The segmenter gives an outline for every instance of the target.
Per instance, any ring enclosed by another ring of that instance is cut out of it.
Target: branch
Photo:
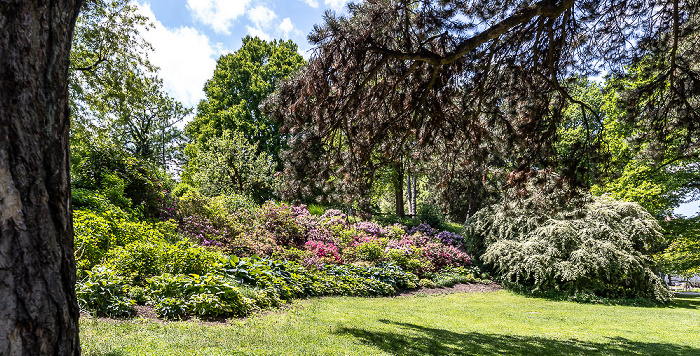
[[[84,67],[72,67],[71,70],[86,71],[92,71],[100,64],[108,59],[107,57],[101,57],[98,59],[92,64],[88,66]]]
[[[424,49],[418,52],[405,52],[378,47],[368,46],[366,50],[397,59],[420,61],[439,66],[451,63],[456,61],[482,44],[498,37],[514,27],[527,22],[537,16],[546,16],[552,18],[557,17],[574,5],[575,0],[564,0],[557,5],[548,0],[543,0],[535,4],[519,11],[482,32],[463,41],[451,52],[443,56],[428,51]]]

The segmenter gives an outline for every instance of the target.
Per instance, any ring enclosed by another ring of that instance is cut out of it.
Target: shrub
[[[114,271],[104,268],[96,268],[94,271],[86,271],[87,277],[76,284],[76,293],[79,305],[82,310],[101,316],[107,316],[116,317],[127,316],[132,313],[132,306],[136,303],[127,295],[127,285],[124,279]]]
[[[452,267],[446,268],[439,272],[430,275],[430,278],[436,287],[450,287],[459,283],[470,283],[487,282],[488,280],[486,275],[482,273],[478,267],[471,266],[469,267]]]
[[[71,200],[73,211],[84,210],[90,210],[99,213],[105,213],[109,212],[111,214],[125,219],[130,218],[128,213],[123,209],[117,206],[113,203],[104,195],[97,191],[80,188],[76,188],[71,190]]]
[[[78,269],[87,270],[102,262],[107,252],[111,249],[137,241],[146,242],[174,241],[178,239],[173,222],[162,222],[150,223],[133,221],[113,210],[99,212],[76,210],[73,217],[74,227],[75,257]]]
[[[500,204],[480,211],[474,215],[469,225],[471,245],[477,250],[483,249],[482,261],[494,267],[506,283],[511,283],[526,287],[533,291],[564,291],[569,293],[588,292],[607,298],[631,298],[642,297],[664,302],[669,300],[670,294],[655,272],[650,254],[659,249],[663,241],[659,225],[653,217],[636,203],[619,202],[605,197],[594,197],[590,202],[575,210],[556,211],[546,206],[535,211],[528,209],[529,204],[516,205]]]
[[[427,224],[433,227],[442,228],[444,221],[444,216],[438,207],[433,205],[427,204],[421,204],[418,208],[417,214],[417,218],[423,223]]]
[[[436,283],[429,279],[420,279],[418,284],[419,284],[420,287],[427,288],[434,288],[436,287]]]
[[[167,273],[156,277],[148,278],[147,283],[150,293],[150,297],[156,307],[156,312],[162,317],[169,318],[180,317],[186,314],[202,316],[240,316],[247,315],[252,309],[253,302],[242,295],[238,288],[223,276],[213,274],[199,275],[173,275]]]
[[[167,297],[167,298],[158,299],[154,304],[154,310],[158,316],[167,319],[178,319],[186,315],[186,303],[182,299],[174,298]]]
[[[218,268],[221,254],[192,244],[186,241],[182,241],[174,244],[162,242],[158,243],[135,241],[123,247],[118,247],[109,251],[105,258],[105,265],[119,274],[131,280],[136,284],[142,284],[147,278],[165,273],[182,274],[204,274]]]
[[[318,257],[323,261],[327,263],[340,263],[341,261],[340,254],[337,247],[333,244],[320,241],[308,240],[305,245],[305,249]]]
[[[98,144],[94,144],[71,147],[71,183],[73,188],[82,188],[95,191],[102,191],[103,195],[113,199],[116,205],[129,204],[128,208],[139,211],[144,216],[148,218],[158,217],[159,205],[158,199],[162,199],[162,190],[170,188],[171,184],[165,172],[148,162],[130,155],[120,148],[113,145]]]
[[[379,238],[360,235],[356,237],[356,241],[351,246],[347,248],[345,253],[351,261],[366,261],[372,263],[376,263],[382,261],[384,258],[384,248],[386,245],[386,240],[383,241]]]
[[[112,245],[113,238],[110,223],[105,219],[96,213],[89,211],[76,210],[73,215],[75,256],[77,268],[80,269],[88,270],[100,263],[104,255]]]

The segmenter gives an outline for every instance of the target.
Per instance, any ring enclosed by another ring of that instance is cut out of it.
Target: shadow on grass
[[[696,310],[700,309],[700,296],[696,296],[676,295],[673,301],[670,306],[674,308],[694,309]]]
[[[338,330],[338,333],[349,334],[368,345],[377,347],[390,354],[397,355],[555,355],[586,355],[609,354],[628,356],[635,355],[700,355],[700,349],[670,344],[637,342],[632,341],[622,338],[610,338],[607,343],[597,343],[574,340],[555,340],[539,337],[514,336],[498,334],[488,334],[475,332],[465,333],[459,333],[446,330],[425,327],[414,324],[380,320],[380,322],[394,325],[404,328],[403,332],[379,331],[371,331],[354,328],[345,328]]]

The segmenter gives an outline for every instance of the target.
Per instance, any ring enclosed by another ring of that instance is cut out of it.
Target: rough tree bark
[[[68,160],[69,117],[67,86],[70,47],[74,25],[82,0],[2,0],[0,4],[0,355],[79,355],[78,323],[79,311],[75,294],[75,264],[73,252],[73,236],[69,200],[70,194]]]

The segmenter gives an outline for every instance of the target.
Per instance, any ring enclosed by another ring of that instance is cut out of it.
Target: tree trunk
[[[76,276],[73,248],[68,159],[69,117],[67,84],[71,39],[81,0],[40,1],[36,0],[5,0],[0,3],[0,355],[79,355],[78,323],[79,311],[74,289]]]
[[[395,193],[396,215],[400,217],[404,217],[405,215],[403,193],[403,188],[404,170],[400,162],[395,164],[395,169],[396,179],[394,183]]]
[[[414,217],[417,213],[417,192],[418,194],[417,185],[417,179],[415,175],[411,176],[412,181],[412,185],[411,190],[412,190],[411,195],[411,200],[412,198],[411,205],[412,209],[411,213]]]
[[[416,183],[417,185],[417,179],[415,175],[406,174],[407,178],[406,180],[407,184],[407,192],[408,214],[415,217],[417,209],[417,188]]]
[[[414,211],[414,209],[413,204],[412,206],[413,200],[412,179],[410,174],[406,174],[407,178],[406,180],[407,184],[406,189],[407,198],[408,210],[408,215],[411,216],[415,215],[413,211]]]

